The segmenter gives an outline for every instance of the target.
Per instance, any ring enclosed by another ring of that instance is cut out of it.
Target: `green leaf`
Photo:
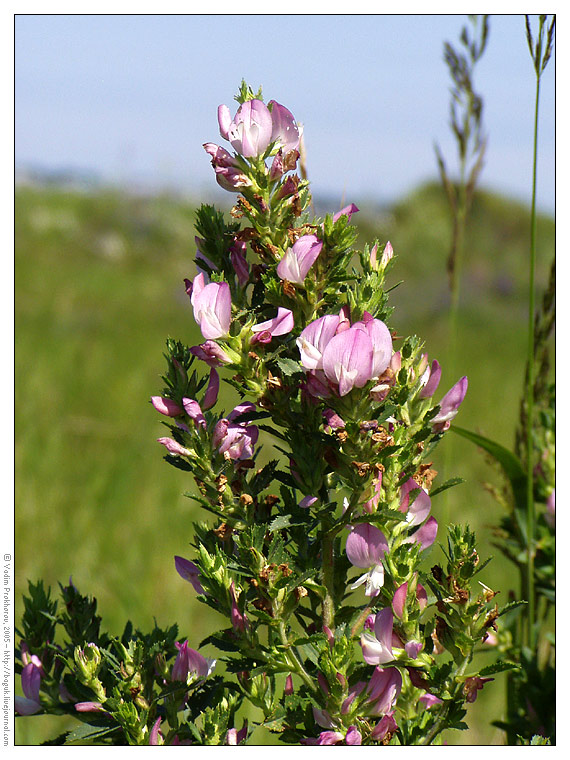
[[[528,602],[525,600],[517,600],[508,603],[502,607],[498,612],[498,617],[502,616],[502,615],[511,610],[527,604]]]
[[[299,362],[289,358],[279,358],[275,361],[285,376],[289,376],[303,371],[301,364]]]
[[[436,488],[429,493],[430,498],[432,498],[436,495],[450,488],[465,482],[464,478],[456,477],[457,478],[452,478],[446,481],[440,486]]]
[[[496,662],[485,667],[479,672],[479,676],[485,677],[486,676],[510,670],[520,670],[520,664],[497,660]]]
[[[85,723],[70,731],[66,739],[65,744],[67,745],[78,742],[89,742],[98,739],[117,730],[119,726],[95,726]]]
[[[524,512],[526,509],[526,486],[527,478],[520,461],[516,455],[501,445],[483,436],[453,425],[450,429],[457,434],[469,440],[485,450],[500,464],[511,485],[517,508]]]
[[[285,515],[281,515],[277,517],[270,523],[268,531],[272,533],[290,526],[291,524],[291,517],[290,513]]]

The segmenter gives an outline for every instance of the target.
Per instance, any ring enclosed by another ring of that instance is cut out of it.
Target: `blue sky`
[[[456,148],[448,126],[450,76],[443,61],[443,42],[457,43],[465,15],[18,15],[15,26],[15,153],[17,165],[38,164],[48,168],[73,167],[92,170],[112,181],[137,180],[219,195],[202,142],[223,142],[218,133],[216,110],[221,102],[234,109],[233,97],[243,76],[255,88],[262,84],[266,101],[273,98],[287,106],[304,125],[312,192],[343,202],[391,201],[402,196],[418,183],[437,176],[433,145],[438,142],[451,168],[455,167]],[[484,97],[484,126],[490,140],[481,185],[530,201],[534,96],[534,73],[527,46],[522,15],[491,16],[489,45],[475,72],[475,87]],[[552,60],[544,75],[541,92],[538,203],[546,211],[554,210],[554,64]]]

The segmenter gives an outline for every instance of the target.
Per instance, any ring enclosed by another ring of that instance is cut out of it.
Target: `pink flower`
[[[412,543],[416,542],[420,544],[422,552],[423,551],[430,547],[434,542],[437,535],[438,525],[437,520],[432,516],[411,536],[404,540],[403,543]]]
[[[198,346],[191,347],[190,350],[192,354],[203,361],[211,367],[221,366],[224,364],[231,363],[231,359],[228,355],[218,344],[211,340],[209,340]]]
[[[365,313],[363,320],[351,326],[345,314],[322,317],[309,324],[302,332],[297,342],[300,351],[302,365],[307,370],[323,370],[325,378],[338,389],[339,395],[344,396],[355,387],[361,388],[371,379],[381,374],[389,365],[392,353],[392,340],[388,329],[382,322]]]
[[[183,397],[182,401],[186,414],[192,419],[196,426],[206,428],[206,421],[201,408],[197,401]]]
[[[300,136],[298,127],[293,116],[289,110],[272,99],[268,105],[270,109],[272,122],[271,143],[275,142],[279,144],[285,153],[297,149],[299,145]]]
[[[413,478],[409,478],[402,486],[400,492],[400,511],[406,514],[406,521],[411,526],[420,525],[427,517],[431,509],[431,501],[428,494],[419,485]],[[419,491],[410,506],[410,491],[419,489]]]
[[[371,514],[375,512],[381,497],[382,479],[382,472],[380,471],[377,477],[373,480],[374,489],[372,498],[365,502],[363,506],[363,511],[366,513]]]
[[[39,697],[40,688],[43,671],[41,660],[35,655],[29,656],[26,647],[25,655],[23,651],[22,658],[23,662],[27,662],[24,666],[21,673],[21,684],[25,697],[15,696],[15,709],[18,714],[24,716],[35,714],[42,709]]]
[[[356,567],[369,569],[367,573],[360,577],[350,588],[354,589],[366,582],[365,595],[373,597],[377,595],[384,582],[384,569],[382,563],[382,559],[388,550],[388,543],[386,537],[376,526],[366,523],[361,523],[352,529],[347,539],[346,546],[346,553],[349,560]]]
[[[175,645],[178,650],[178,654],[174,663],[171,676],[173,681],[187,681],[188,676],[192,674],[199,677],[207,677],[215,667],[216,661],[209,658],[205,658],[197,651],[188,647],[188,640],[181,644],[176,641]]]
[[[94,701],[87,701],[85,702],[79,702],[74,705],[76,711],[81,712],[96,712],[105,711],[101,703]]]
[[[246,244],[241,241],[235,241],[230,250],[230,261],[236,273],[239,285],[243,288],[249,282],[249,269],[245,255],[246,249]]]
[[[151,399],[152,404],[157,411],[166,416],[174,417],[183,413],[183,411],[175,402],[170,399],[158,396],[153,396]]]
[[[207,410],[214,406],[217,400],[218,396],[220,381],[217,371],[213,368],[211,368],[208,385],[204,397],[202,405],[205,410]]]
[[[322,355],[326,347],[335,334],[339,325],[340,319],[337,315],[327,315],[311,322],[302,332],[300,336],[297,340],[297,345],[300,352],[302,365],[307,370],[322,369]]]
[[[408,589],[408,583],[404,582],[394,593],[392,603],[392,607],[394,612],[398,618],[402,619],[404,611]],[[427,606],[427,594],[424,587],[418,583],[416,589],[416,596],[417,602],[421,611]]]
[[[346,215],[348,218],[348,222],[350,222],[352,214],[358,212],[359,210],[353,202],[333,215],[333,222],[336,222],[341,216]]]
[[[233,422],[237,417],[246,412],[255,409],[255,405],[249,402],[245,402],[234,409],[227,418],[221,419],[215,426],[212,440],[213,444],[226,458],[237,460],[248,459],[253,456],[253,448],[258,439],[259,431],[256,426]]]
[[[223,148],[213,143],[207,143],[202,146],[212,158],[211,164],[214,169],[217,182],[222,188],[231,192],[239,192],[242,187],[246,187],[251,185],[251,180],[244,174],[237,161]]]
[[[390,608],[384,608],[376,614],[374,625],[374,636],[366,631],[361,636],[361,645],[364,659],[368,664],[375,665],[380,665],[394,660],[392,649],[393,615]]]
[[[434,431],[438,432],[442,432],[446,430],[450,427],[451,420],[457,415],[459,408],[465,397],[468,386],[468,378],[464,376],[448,391],[439,403],[440,409],[437,415],[431,421]]]
[[[438,704],[443,704],[443,700],[430,693],[427,693],[419,697],[419,701],[428,709]]]
[[[236,731],[238,729],[232,728],[227,731],[226,738],[226,745],[231,746],[236,746],[238,745],[247,738],[248,726],[248,722],[245,718],[241,731]]]
[[[356,746],[362,744],[362,738],[361,734],[355,726],[350,726],[346,734],[345,739],[345,744],[349,746]]]
[[[231,320],[231,296],[229,286],[226,282],[205,284],[204,276],[202,272],[195,277],[192,285],[191,303],[193,307],[194,317],[199,326],[203,336],[208,340],[226,336],[229,332]]]
[[[320,734],[316,742],[317,746],[330,746],[338,744],[342,742],[344,738],[343,734],[337,731],[331,731],[325,731]]]
[[[164,738],[160,730],[161,720],[160,716],[153,725],[149,735],[149,746],[158,746],[164,744]]]
[[[441,368],[437,360],[434,360],[431,366],[426,369],[421,378],[422,389],[420,393],[420,398],[430,398],[436,391],[440,381],[442,372]]]
[[[274,337],[290,333],[294,326],[294,319],[291,311],[282,307],[278,307],[277,315],[272,319],[266,321],[255,325],[251,328],[254,333],[254,337],[251,342],[253,344],[257,342],[264,343],[268,343]]]
[[[293,246],[288,248],[277,267],[277,273],[280,278],[296,284],[302,285],[307,275],[309,270],[316,260],[322,249],[323,243],[313,234],[300,237]]]
[[[423,645],[420,641],[411,640],[405,643],[404,649],[406,653],[410,659],[416,659],[419,653],[423,649]]]
[[[402,676],[397,668],[383,668],[376,667],[367,687],[368,698],[367,701],[369,705],[368,712],[372,715],[382,715],[391,712],[394,705],[401,691],[402,685]]]
[[[156,440],[163,445],[164,445],[168,452],[173,455],[184,456],[191,456],[192,452],[171,438],[166,437],[162,437]]]
[[[393,711],[385,714],[379,723],[375,727],[371,733],[372,738],[377,741],[381,741],[385,738],[387,734],[393,734],[397,729],[397,725],[395,720],[393,717]]]
[[[373,356],[373,350],[372,341],[365,331],[352,327],[336,335],[330,340],[325,349],[322,360],[324,373],[328,380],[338,385],[339,396],[347,395],[354,387],[361,388],[372,378]]]
[[[232,121],[228,107],[224,105],[218,107],[218,119],[221,136],[229,141],[236,152],[247,158],[257,157],[263,154],[271,142],[273,129],[272,115],[266,105],[260,99],[252,99],[242,103]]]
[[[463,691],[467,702],[471,703],[475,701],[477,697],[477,692],[483,688],[484,684],[494,680],[493,678],[482,678],[477,676],[475,677],[470,677],[465,680]]]
[[[243,632],[248,630],[249,626],[249,622],[245,614],[240,612],[237,602],[234,582],[232,581],[230,585],[231,607],[230,617],[234,631]]]
[[[382,321],[375,319],[367,312],[365,312],[362,321],[354,323],[351,327],[361,329],[368,334],[372,342],[373,356],[372,377],[377,378],[389,367],[392,356],[392,340],[390,332],[387,327]]]
[[[183,579],[191,583],[191,584],[197,593],[205,595],[205,591],[199,580],[199,568],[191,561],[179,556],[174,556],[176,570]]]

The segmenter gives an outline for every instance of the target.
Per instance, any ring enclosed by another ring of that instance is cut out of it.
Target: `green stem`
[[[445,727],[445,721],[449,710],[449,706],[454,702],[458,692],[462,689],[461,683],[457,683],[452,700],[446,700],[441,708],[439,713],[433,725],[426,735],[421,743],[424,746],[428,746],[433,740]],[[468,654],[464,659],[460,665],[456,669],[452,677],[455,678],[463,675],[467,666],[471,659],[472,654]]]
[[[534,533],[535,535],[533,452],[534,386],[534,332],[535,286],[536,234],[536,201],[538,124],[540,83],[540,74],[537,74],[534,127],[532,194],[530,248],[529,294],[528,331],[527,360],[528,364],[527,405],[527,509],[527,593],[528,599],[527,622],[527,640],[531,650],[534,649],[535,594],[534,589]]]
[[[326,589],[326,593],[322,605],[322,610],[323,626],[327,626],[332,631],[334,628],[334,601],[333,597],[334,583],[334,536],[328,533],[324,533],[322,540],[322,560],[323,582]]]
[[[291,645],[286,634],[285,623],[281,619],[279,622],[279,634],[281,642],[287,651],[291,666],[291,670],[301,677],[301,678],[312,691],[317,691],[317,687],[311,678],[307,673]]]

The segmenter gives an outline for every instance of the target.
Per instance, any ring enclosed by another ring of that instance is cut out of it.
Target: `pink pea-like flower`
[[[236,160],[223,148],[213,143],[207,143],[202,146],[212,158],[211,164],[214,169],[217,183],[224,189],[231,192],[238,192],[244,187],[251,186],[251,180],[244,174]]]
[[[166,448],[169,453],[173,455],[184,456],[191,456],[192,452],[171,438],[166,437],[162,437],[156,440]]]
[[[376,667],[367,687],[368,699],[369,707],[368,712],[372,715],[382,715],[390,713],[401,691],[402,685],[402,676],[397,668],[384,668]]]
[[[373,354],[372,377],[375,378],[380,376],[387,369],[390,364],[392,356],[392,338],[390,332],[387,327],[382,321],[375,319],[367,312],[363,316],[363,320],[352,325],[353,328],[361,329],[367,333],[371,339]]]
[[[203,361],[211,367],[216,367],[221,366],[224,364],[231,363],[231,359],[225,351],[214,341],[209,340],[198,346],[194,346],[190,348],[190,352],[199,359]]]
[[[306,370],[312,370],[323,369],[322,356],[325,349],[329,342],[335,335],[340,322],[339,316],[335,315],[326,315],[315,320],[311,323],[302,331],[300,336],[297,340],[297,345],[299,349],[301,357],[301,363]]]
[[[468,378],[464,376],[447,392],[439,403],[440,409],[437,415],[431,421],[434,432],[440,432],[447,430],[450,426],[451,421],[457,415],[459,408],[465,397],[468,386]]]
[[[402,486],[400,492],[400,511],[406,514],[406,520],[410,526],[420,525],[428,516],[431,509],[431,501],[429,496],[419,485],[413,478],[409,478]],[[410,506],[410,492],[418,488],[419,491]]]
[[[324,350],[322,360],[325,376],[332,382],[338,385],[339,396],[343,396],[349,393],[354,387],[361,388],[371,379],[373,368],[373,348],[372,341],[366,331],[352,327],[347,330],[337,334],[331,339]]]
[[[173,681],[186,681],[190,674],[194,674],[199,677],[207,677],[215,667],[216,661],[201,655],[198,651],[188,647],[188,641],[186,640],[181,644],[177,642],[175,643],[178,653],[173,667],[171,676]]]
[[[470,677],[465,680],[463,691],[467,702],[471,703],[475,701],[479,690],[483,689],[485,683],[495,680],[492,678],[482,678],[478,676],[474,677]]]
[[[194,278],[191,297],[195,320],[199,324],[203,337],[209,340],[225,336],[229,333],[231,319],[231,297],[229,285],[225,282],[205,284],[204,274],[200,273]]]
[[[318,257],[322,249],[323,243],[313,234],[300,237],[291,247],[287,248],[283,257],[279,263],[276,270],[280,279],[301,285],[303,284],[311,267]]]
[[[273,130],[273,121],[271,113],[265,104],[260,99],[252,99],[241,104],[232,121],[228,106],[222,105],[218,107],[218,119],[221,136],[229,141],[236,152],[247,158],[257,157],[263,154],[271,142]]]
[[[376,526],[366,523],[361,523],[352,529],[347,539],[346,546],[346,555],[353,566],[369,570],[350,587],[354,589],[365,583],[366,587],[365,596],[376,596],[384,583],[384,569],[382,563],[383,556],[388,550],[388,543],[386,537]]]
[[[18,714],[24,716],[35,714],[42,709],[39,697],[42,673],[43,672],[41,662],[37,656],[33,655],[25,665],[21,673],[21,684],[25,697],[15,696],[15,709]]]
[[[250,459],[253,455],[254,447],[259,435],[259,430],[256,426],[235,422],[236,418],[248,411],[255,409],[255,405],[248,401],[236,407],[226,418],[221,419],[216,425],[213,432],[212,443],[226,458],[236,460]]]
[[[205,591],[199,580],[199,568],[191,561],[179,556],[174,556],[176,570],[180,576],[182,578],[190,583],[198,594],[205,595]]]
[[[270,109],[272,123],[271,142],[277,142],[285,153],[298,149],[300,137],[299,129],[291,112],[285,107],[273,100],[270,100],[268,105]]]
[[[249,626],[249,622],[245,613],[241,613],[237,604],[237,601],[234,582],[232,581],[230,585],[231,606],[230,617],[234,630],[240,632],[244,632],[248,630]]]
[[[294,328],[294,318],[291,311],[279,306],[276,317],[255,325],[251,328],[254,336],[251,342],[252,344],[257,342],[264,343],[270,342],[271,338],[287,334]]]
[[[433,544],[436,538],[438,529],[438,521],[432,516],[411,536],[404,540],[403,543],[419,543],[422,551],[426,550],[428,548]]]
[[[375,665],[380,665],[394,660],[392,649],[393,615],[390,608],[384,608],[376,614],[374,625],[374,636],[366,631],[361,636],[361,645],[364,659],[368,664]]]
[[[174,417],[184,413],[180,406],[170,399],[158,396],[153,396],[151,399],[152,404],[157,411],[166,416]]]
[[[348,218],[349,223],[353,214],[358,212],[359,210],[353,202],[333,215],[333,222],[336,222],[342,216],[346,215]]]
[[[378,724],[375,727],[371,733],[372,738],[377,741],[381,741],[385,738],[387,734],[393,734],[397,729],[397,724],[391,712],[385,714]]]
[[[422,376],[421,381],[423,387],[420,393],[420,398],[429,398],[435,393],[439,384],[441,378],[442,370],[437,360],[433,360],[431,366],[426,369]]]

